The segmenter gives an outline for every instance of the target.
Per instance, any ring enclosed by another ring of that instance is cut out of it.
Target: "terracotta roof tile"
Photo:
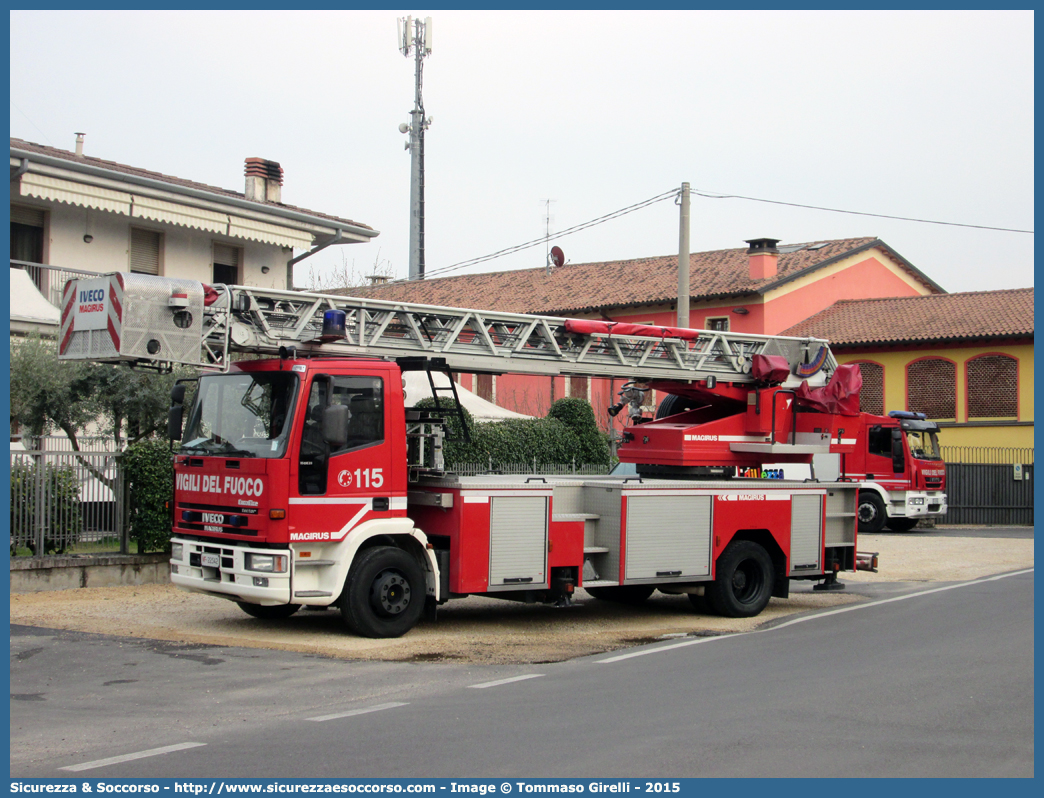
[[[548,273],[545,268],[475,274],[408,282],[404,281],[344,290],[345,294],[437,305],[519,312],[566,315],[611,308],[676,302],[677,295],[677,255],[604,262],[567,264]],[[876,238],[868,237],[780,246],[777,276],[761,280],[750,279],[747,247],[690,254],[690,285],[694,299],[723,298],[767,291],[803,273],[814,270],[847,255],[876,246],[888,251],[902,267],[934,290],[943,290]]]
[[[879,344],[923,343],[990,338],[1034,337],[1034,288],[1019,289],[905,297],[840,301],[780,334],[800,337],[809,336],[829,339],[835,346],[861,346]]]
[[[90,156],[78,156],[72,152],[11,137],[10,142],[11,149],[17,149],[61,159],[72,163],[92,166],[124,174],[155,180],[177,186],[208,192],[216,195],[245,200],[245,194],[151,171]],[[327,214],[281,203],[254,201],[261,207],[268,206],[301,213],[336,222],[349,224],[363,228],[372,229],[367,225]]]

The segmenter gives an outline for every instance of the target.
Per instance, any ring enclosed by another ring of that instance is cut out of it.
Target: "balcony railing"
[[[61,308],[62,293],[66,282],[71,278],[83,276],[97,276],[97,273],[88,271],[11,259],[11,269],[20,269],[26,271],[38,289],[48,301],[57,308]]]

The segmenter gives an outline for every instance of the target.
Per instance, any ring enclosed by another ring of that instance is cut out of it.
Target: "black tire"
[[[880,532],[883,528],[887,519],[884,503],[877,493],[870,491],[859,491],[857,514],[860,534],[874,534]]]
[[[585,588],[590,595],[599,600],[631,605],[639,605],[648,599],[656,589],[649,585],[624,585],[622,586],[610,586]]]
[[[694,401],[686,397],[670,394],[665,397],[660,403],[657,409],[655,416],[657,420],[692,409]]]
[[[915,518],[907,518],[892,518],[887,521],[887,527],[894,532],[907,532],[912,530],[917,524],[919,519]]]
[[[255,618],[266,620],[284,619],[288,618],[297,612],[301,607],[301,605],[293,604],[266,606],[244,602],[237,602],[238,606],[246,613]]]
[[[728,546],[717,561],[715,580],[707,585],[705,592],[706,603],[717,614],[727,617],[753,617],[762,612],[771,598],[775,575],[771,559],[763,547],[750,541],[735,541]]]
[[[339,604],[344,621],[353,632],[362,636],[374,638],[389,638],[400,637],[412,628],[420,619],[424,609],[426,594],[425,576],[421,567],[413,557],[403,550],[392,547],[376,547],[360,552],[351,566]]]

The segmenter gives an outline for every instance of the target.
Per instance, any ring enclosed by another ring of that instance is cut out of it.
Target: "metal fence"
[[[128,551],[125,524],[124,476],[118,454],[102,452],[69,453],[37,450],[11,452],[10,542],[12,555],[40,556],[65,553],[74,548],[96,551]]]
[[[967,447],[942,447],[943,458],[946,464],[948,511],[944,522],[955,524],[994,525],[1033,525],[1033,473],[1034,452],[1033,448]]]
[[[497,464],[492,461],[482,464],[455,464],[447,466],[447,470],[462,476],[472,476],[488,474],[517,475],[545,475],[556,476],[579,475],[585,476],[604,475],[609,474],[610,466],[584,464],[579,466],[575,463],[567,464],[539,465],[535,460],[530,463]]]
[[[969,446],[940,446],[943,461],[947,463],[1000,464],[1032,464],[1034,460],[1034,448],[996,447]]]
[[[72,442],[67,436],[63,435],[46,435],[35,438],[25,435],[16,435],[11,438],[12,442],[20,442],[28,450],[41,450],[47,452],[73,452]],[[117,451],[114,440],[111,436],[77,436],[77,443],[80,452],[104,452],[113,453]]]

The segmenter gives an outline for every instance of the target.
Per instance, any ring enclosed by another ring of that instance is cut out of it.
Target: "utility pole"
[[[425,271],[424,248],[424,132],[432,122],[431,118],[425,118],[422,97],[423,58],[431,53],[432,33],[432,17],[414,20],[411,16],[398,19],[399,49],[407,58],[412,52],[415,57],[415,103],[411,115],[411,124],[402,123],[399,127],[400,132],[411,135],[406,147],[411,153],[410,232],[409,280],[423,279]]]
[[[678,274],[677,325],[680,328],[689,328],[689,311],[690,289],[689,281],[690,263],[690,188],[689,182],[683,182],[681,186],[680,199],[680,226],[679,241]]]

